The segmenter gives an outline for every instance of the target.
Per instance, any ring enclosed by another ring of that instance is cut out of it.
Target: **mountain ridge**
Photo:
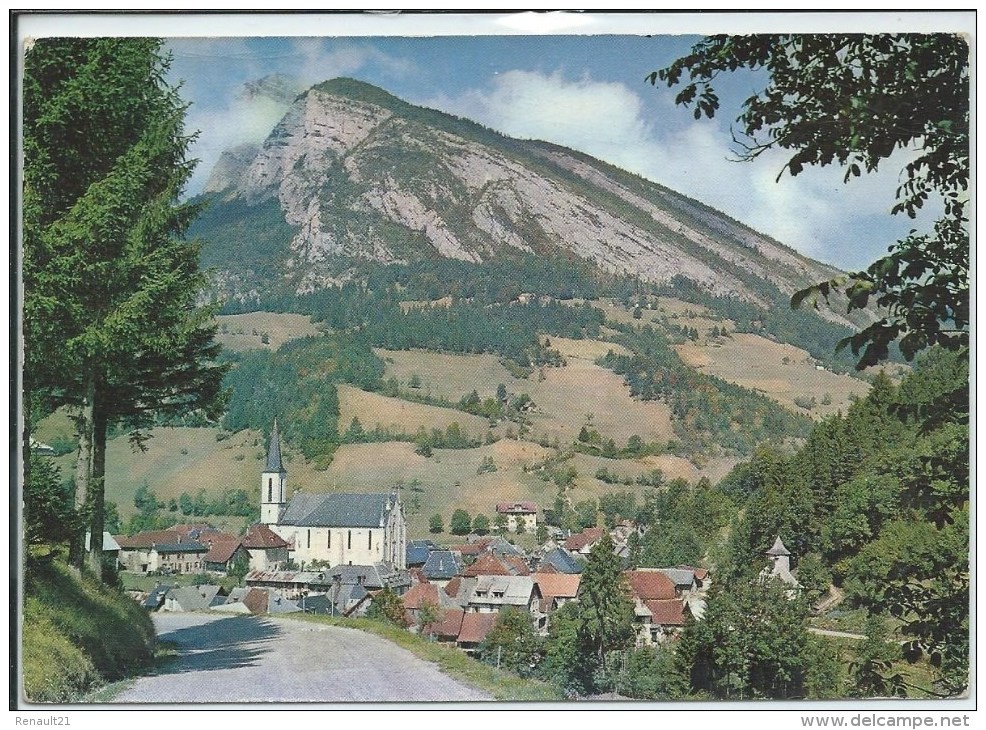
[[[441,257],[480,262],[511,253],[575,257],[592,262],[603,271],[659,284],[684,276],[715,296],[736,297],[766,309],[799,289],[837,274],[839,270],[815,261],[700,202],[590,156],[549,142],[513,139],[470,120],[410,104],[377,87],[348,78],[325,81],[301,93],[258,150],[242,147],[225,152],[205,189],[213,198],[213,212],[192,232],[218,241],[204,253],[208,263],[217,269],[220,294],[240,299],[270,291],[306,293],[346,280],[345,260],[403,263],[420,258]],[[277,242],[267,241],[269,270],[259,258],[252,270],[241,265],[237,245],[216,221],[232,208],[275,207],[281,234]],[[822,308],[820,316],[844,326],[856,326],[841,313]]]

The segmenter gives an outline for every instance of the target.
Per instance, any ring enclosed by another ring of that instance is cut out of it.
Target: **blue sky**
[[[848,269],[863,267],[884,253],[889,245],[916,226],[915,221],[890,214],[899,172],[907,160],[906,152],[886,162],[882,171],[844,185],[840,169],[809,169],[797,177],[776,178],[787,156],[771,152],[750,163],[734,162],[730,129],[742,100],[757,88],[758,76],[747,72],[724,77],[718,87],[723,105],[715,120],[695,121],[690,111],[673,105],[674,91],[645,82],[645,76],[690,49],[696,35],[519,35],[408,37],[359,36],[329,37],[173,38],[168,42],[174,56],[172,76],[183,83],[182,94],[190,104],[187,127],[200,135],[192,154],[202,159],[189,190],[197,192],[222,149],[238,142],[262,140],[284,112],[282,105],[242,96],[242,84],[277,72],[297,79],[305,86],[338,76],[350,76],[379,86],[408,101],[469,117],[511,136],[544,139],[581,150],[699,199],[814,258]]]

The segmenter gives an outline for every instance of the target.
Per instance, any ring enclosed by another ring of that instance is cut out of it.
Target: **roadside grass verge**
[[[101,584],[87,576],[77,577],[59,560],[29,559],[25,569],[25,597],[22,630],[23,691],[28,701],[61,703],[78,701],[104,684],[134,675],[150,665],[153,657],[155,634],[151,619],[143,609],[121,591]]]
[[[289,615],[295,620],[361,630],[381,637],[409,651],[422,660],[436,664],[444,673],[477,689],[487,692],[499,701],[528,702],[540,702],[563,701],[565,697],[559,688],[545,682],[523,678],[480,662],[468,656],[458,649],[433,642],[395,626],[370,619],[349,619],[325,616]]]

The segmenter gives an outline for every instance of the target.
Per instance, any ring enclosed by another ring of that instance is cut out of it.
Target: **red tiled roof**
[[[424,635],[433,635],[440,641],[450,641],[455,640],[459,637],[465,613],[463,609],[457,608],[450,608],[443,611],[441,621],[425,625],[423,629]]]
[[[211,532],[219,532],[216,529],[207,523],[196,523],[194,524],[183,524],[171,526],[168,530],[182,535],[183,539],[193,532],[197,532],[202,536]],[[205,542],[204,539],[199,541]]]
[[[530,570],[527,564],[523,558],[519,556],[507,556],[502,559],[513,569],[515,575],[530,575]]]
[[[537,507],[533,502],[526,501],[522,502],[497,503],[496,507],[496,512],[505,514],[514,513],[525,513],[523,514],[537,513]]]
[[[606,531],[602,528],[585,528],[582,532],[571,536],[564,542],[563,547],[570,551],[579,551],[601,539]]]
[[[423,583],[412,586],[402,597],[403,602],[405,609],[412,610],[420,609],[424,603],[429,602],[435,605],[439,605],[438,585],[430,583]]]
[[[202,539],[209,547],[209,551],[203,556],[202,560],[206,562],[215,563],[226,563],[231,560],[237,549],[239,549],[241,544],[239,538],[232,536],[219,533],[216,535],[207,535]]]
[[[288,547],[288,542],[275,533],[265,525],[259,524],[255,524],[250,527],[242,541],[243,545],[248,549],[272,549]]]
[[[671,579],[661,572],[641,570],[632,570],[625,573],[633,595],[642,600],[669,600],[676,598],[675,586]]]
[[[459,545],[455,545],[450,548],[451,551],[460,553],[462,555],[478,555],[485,551],[488,543],[478,542],[476,543],[470,543]]]
[[[268,603],[269,595],[267,591],[261,589],[253,588],[247,592],[242,601],[245,606],[249,609],[252,614],[266,614],[268,609]]]
[[[671,599],[667,600],[647,600],[643,602],[652,613],[651,623],[667,626],[680,626],[684,625],[684,602],[679,599]]]
[[[516,574],[516,567],[509,565],[505,562],[492,554],[488,553],[481,556],[463,572],[464,577],[476,577],[480,575],[490,575],[507,576]]]
[[[446,595],[453,598],[457,596],[462,581],[461,577],[458,576],[451,579],[446,585],[444,589]]]
[[[574,598],[577,594],[581,576],[577,574],[571,574],[539,572],[532,575],[534,581],[537,585],[543,597],[548,601],[555,597]]]
[[[465,613],[457,639],[457,643],[480,643],[492,629],[495,623],[498,614],[492,613]]]

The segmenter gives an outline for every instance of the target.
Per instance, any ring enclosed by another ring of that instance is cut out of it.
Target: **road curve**
[[[435,667],[394,644],[372,634],[347,628],[324,626],[292,619],[195,613],[158,613],[153,616],[160,640],[176,644],[180,655],[116,696],[111,702],[132,704],[175,703],[267,703],[444,702],[491,701],[493,697],[450,678]]]

